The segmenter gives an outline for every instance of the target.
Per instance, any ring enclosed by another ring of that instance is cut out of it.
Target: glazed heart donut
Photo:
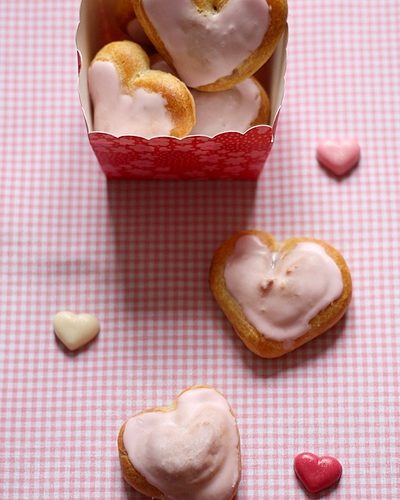
[[[244,132],[253,126],[267,123],[270,113],[270,104],[268,96],[261,84],[253,76],[236,85],[228,90],[217,92],[203,92],[191,89],[196,108],[196,124],[190,135],[206,135],[211,137],[224,132],[231,131]],[[152,69],[157,69],[166,72],[174,73],[167,63],[163,60],[158,53],[150,58]]]
[[[279,245],[270,234],[258,231],[241,231],[222,244],[220,248],[215,252],[210,271],[210,285],[215,298],[240,338],[249,349],[261,357],[269,358],[278,357],[295,349],[321,334],[334,325],[344,314],[351,300],[352,288],[351,276],[345,260],[338,251],[324,241],[308,238],[291,238]]]
[[[287,16],[287,4],[285,0],[132,0],[138,20],[158,51],[170,65],[174,67],[180,77],[188,86],[204,91],[218,91],[228,89],[254,74],[270,57],[285,28]]]
[[[118,438],[118,446],[120,462],[124,478],[132,487],[147,496],[158,499],[183,500],[230,500],[234,498],[239,484],[241,471],[240,441],[239,432],[234,415],[226,399],[217,390],[207,386],[194,386],[182,392],[169,407],[162,407],[145,410],[127,420],[121,427]]]
[[[119,27],[124,33],[128,34],[131,40],[138,44],[147,46],[151,44],[143,29],[136,18],[131,0],[117,0],[113,5],[115,15],[115,19]]]
[[[94,110],[94,130],[109,133],[116,136],[129,135],[135,135],[149,138],[162,135],[185,136],[192,130],[195,122],[195,111],[193,98],[185,84],[173,75],[150,69],[148,57],[141,47],[133,42],[127,41],[109,43],[99,51],[93,60],[88,71],[88,84]]]

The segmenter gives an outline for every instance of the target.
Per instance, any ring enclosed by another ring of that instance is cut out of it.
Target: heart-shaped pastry
[[[351,277],[346,262],[338,251],[324,241],[308,238],[292,238],[279,245],[270,234],[258,231],[241,231],[228,240],[215,252],[210,271],[210,284],[214,296],[238,335],[249,349],[260,356],[268,358],[278,357],[295,349],[329,329],[343,316],[350,302],[352,291]]]
[[[124,479],[133,487],[145,495],[156,499],[185,500],[231,500],[235,495],[239,484],[241,471],[240,442],[239,433],[234,415],[226,399],[216,390],[207,386],[194,386],[183,391],[169,407],[162,407],[145,410],[127,420],[120,429],[118,440],[119,455]]]
[[[358,142],[354,139],[349,139],[347,140],[326,140],[320,141],[317,147],[317,159],[321,165],[337,176],[344,176],[359,163],[361,151]]]
[[[58,313],[57,313],[53,319],[53,326],[55,334],[59,339],[69,350],[73,351],[78,349],[88,343],[96,337],[100,330],[100,324],[96,317],[90,314],[77,314],[67,311],[63,311]]]
[[[261,124],[266,124],[270,113],[270,104],[268,96],[261,84],[253,76],[236,85],[228,90],[216,92],[203,92],[192,89],[191,92],[195,101],[196,113],[196,124],[190,135],[204,135],[212,137],[220,133],[231,131],[244,132],[253,126]],[[171,67],[163,60],[158,53],[150,58],[151,64],[151,68],[175,74]]]
[[[174,67],[182,80],[190,87],[208,91],[226,90],[243,80],[253,75],[271,56],[285,28],[287,16],[287,0],[167,0],[132,0],[138,20],[158,51],[170,65]]]
[[[319,457],[315,454],[306,452],[296,456],[294,462],[294,469],[297,476],[307,490],[312,493],[317,493],[332,486],[338,482],[342,474],[342,467],[339,461],[335,457],[327,456]]]
[[[148,57],[141,47],[133,42],[122,41],[109,43],[97,53],[88,70],[88,84],[94,110],[94,130],[109,133],[116,136],[133,135],[149,138],[156,136],[169,135],[180,137],[188,134],[193,128],[195,121],[195,114],[193,98],[185,84],[173,75],[159,71],[150,70]]]

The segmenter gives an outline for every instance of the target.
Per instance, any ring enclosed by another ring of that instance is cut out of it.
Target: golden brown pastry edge
[[[288,13],[288,9],[287,0],[266,0],[270,8],[270,25],[259,47],[239,66],[230,74],[206,85],[196,87],[197,90],[208,92],[227,90],[251,76],[266,63],[273,53],[285,29]],[[157,31],[153,26],[143,6],[142,0],[131,0],[138,20],[150,40],[169,65],[174,68],[173,60]],[[230,0],[192,0],[200,10],[212,10],[212,7],[220,8]]]
[[[119,431],[117,440],[120,464],[125,481],[132,487],[144,495],[157,499],[165,499],[164,494],[154,486],[149,483],[136,469],[130,460],[123,441],[124,431],[129,418],[122,425]],[[170,412],[176,409],[178,400],[181,395],[189,390],[202,389],[211,389],[218,393],[224,398],[228,405],[230,413],[234,419],[238,438],[238,452],[239,464],[238,479],[233,492],[229,500],[234,500],[241,480],[241,454],[240,435],[235,415],[230,404],[223,394],[212,386],[206,385],[195,385],[187,388],[182,391],[177,395],[169,406],[165,406],[150,408],[143,410],[134,416],[146,413],[157,412]]]
[[[144,50],[135,42],[125,40],[112,42],[106,45],[98,51],[91,63],[98,61],[111,62],[116,68],[120,77],[122,87],[129,95],[139,87],[162,95],[166,102],[166,105],[175,127],[170,131],[170,136],[181,137],[189,135],[195,124],[195,104],[192,94],[184,83],[174,75],[155,70],[151,70],[149,58]]]
[[[301,242],[313,242],[322,246],[330,257],[334,260],[341,273],[343,281],[343,290],[341,296],[320,312],[310,321],[310,329],[301,336],[294,340],[290,344],[273,340],[264,336],[248,321],[241,307],[227,289],[224,277],[224,271],[227,260],[232,253],[238,239],[245,235],[255,235],[275,252],[279,246],[271,234],[255,230],[239,231],[222,244],[215,252],[210,269],[210,287],[217,302],[231,324],[234,330],[246,346],[258,356],[266,358],[276,358],[294,350],[325,332],[339,321],[346,311],[351,300],[352,292],[352,282],[350,272],[346,262],[340,252],[329,244],[322,240],[311,238],[296,237],[288,239],[278,249],[284,253],[288,252]]]

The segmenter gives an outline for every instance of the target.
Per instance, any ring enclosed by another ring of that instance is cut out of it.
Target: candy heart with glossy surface
[[[337,176],[344,176],[359,163],[361,151],[358,142],[354,139],[349,139],[347,140],[326,140],[320,141],[317,147],[317,159],[321,165]]]
[[[182,80],[190,87],[210,91],[225,90],[254,74],[270,57],[285,28],[287,15],[287,0],[167,0],[133,0],[136,15],[151,41],[169,64],[174,67]]]
[[[56,314],[53,320],[53,326],[55,334],[59,339],[69,350],[73,351],[78,349],[94,339],[98,334],[100,330],[100,324],[96,317],[90,314],[77,314],[67,311],[63,311]]]
[[[339,252],[325,242],[310,238],[292,238],[279,245],[270,234],[258,231],[241,231],[221,245],[214,255],[210,272],[210,285],[215,298],[236,332],[248,348],[262,357],[277,357],[293,350],[329,329],[343,316],[350,302],[352,290],[351,276],[345,261]]]
[[[159,71],[150,70],[148,56],[139,45],[129,41],[122,41],[109,43],[97,53],[88,70],[88,84],[94,110],[94,130],[109,133],[116,136],[133,135],[147,138],[166,135],[181,137],[188,134],[193,128],[195,121],[194,101],[186,85],[173,75]]]
[[[121,428],[118,439],[119,456],[124,478],[133,487],[144,494],[153,498],[167,498],[173,500],[230,500],[235,496],[240,479],[241,466],[239,433],[234,415],[226,399],[216,390],[207,386],[194,386],[182,392],[171,406],[155,408],[144,411],[127,420]]]
[[[306,452],[296,455],[294,462],[294,469],[297,476],[307,490],[312,493],[317,493],[332,486],[338,482],[342,474],[342,467],[339,461],[335,457],[327,456],[319,457],[315,454]]]

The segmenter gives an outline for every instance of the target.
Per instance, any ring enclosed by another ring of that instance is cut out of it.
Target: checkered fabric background
[[[400,109],[400,3],[396,0],[292,0],[290,7],[290,38],[286,93],[275,147],[259,182],[106,182],[89,147],[78,99],[74,34],[78,18],[79,0],[0,1],[0,176],[0,343],[1,411],[0,492],[1,499],[141,499],[121,479],[115,438],[123,420],[144,407],[167,403],[182,389],[197,383],[211,383],[226,395],[237,414],[243,444],[243,476],[237,499],[302,499],[307,497],[295,479],[292,466],[294,455],[303,451],[337,456],[345,470],[338,488],[330,493],[330,499],[400,499],[399,313],[400,145],[399,125]],[[293,234],[324,238],[341,250],[352,268],[355,296],[345,320],[327,334],[286,357],[271,361],[258,359],[242,346],[213,300],[206,280],[213,249],[234,231],[251,227],[267,230],[282,239]],[[68,354],[53,338],[52,315],[64,309],[97,314],[103,327],[97,340],[77,355]],[[315,162],[315,145],[320,137],[357,137],[362,147],[362,162],[349,178],[338,180],[327,175]]]

